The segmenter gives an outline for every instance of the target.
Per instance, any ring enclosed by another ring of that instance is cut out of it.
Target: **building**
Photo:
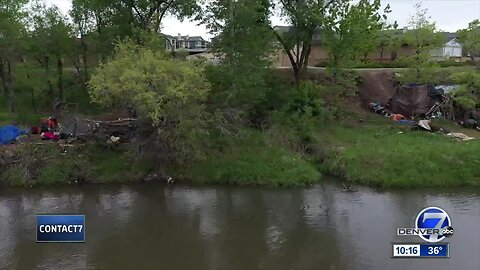
[[[445,42],[442,48],[439,48],[432,51],[431,56],[438,59],[456,58],[458,59],[462,57],[463,50],[463,46],[458,41],[458,37],[456,33],[444,33],[445,37]]]
[[[401,57],[411,55],[414,51],[411,47],[406,44],[402,44],[399,48],[394,51],[380,47],[364,56],[364,60],[379,62],[391,62]],[[310,55],[308,61],[308,66],[324,66],[329,60],[329,53],[323,43],[321,32],[315,32],[312,38],[312,43]],[[275,66],[280,67],[287,67],[291,66],[289,58],[282,47],[277,53]],[[274,29],[282,34],[290,30],[288,26],[275,26]],[[400,39],[406,30],[404,29],[399,29],[394,32]]]
[[[390,30],[394,36],[400,40],[401,44],[399,48],[392,50],[385,47],[379,47],[367,54],[363,59],[369,61],[386,63],[394,61],[403,57],[409,56],[415,53],[414,48],[403,41],[403,35],[409,30],[405,29]],[[462,56],[462,45],[458,42],[456,33],[444,33],[446,42],[443,47],[438,49],[432,50],[431,54],[434,59],[459,58]],[[325,47],[322,40],[321,33],[319,31],[313,35],[310,55],[308,61],[308,66],[323,66],[329,59],[329,52]],[[280,67],[289,67],[291,64],[288,56],[282,48],[278,50],[276,57],[275,66]],[[275,26],[274,28],[277,32],[284,33],[290,30],[288,26]]]
[[[208,48],[209,48],[210,42],[206,41],[200,36],[188,36],[190,35],[182,36],[180,33],[176,36],[164,35],[166,39],[166,43],[165,50],[171,51],[186,50],[190,54],[194,54],[207,52]]]

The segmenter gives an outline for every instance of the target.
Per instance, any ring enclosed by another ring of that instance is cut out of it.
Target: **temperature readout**
[[[412,243],[392,243],[392,258],[411,258],[415,257],[426,258],[449,258],[449,243],[441,244],[434,244]]]

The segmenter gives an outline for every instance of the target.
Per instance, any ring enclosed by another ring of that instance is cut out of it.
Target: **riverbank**
[[[480,140],[458,141],[439,133],[433,133],[412,130],[408,127],[396,124],[388,119],[365,112],[353,112],[343,112],[340,120],[326,122],[321,126],[315,126],[309,133],[307,140],[303,139],[303,148],[308,149],[301,153],[271,139],[271,134],[252,129],[244,132],[235,140],[216,140],[216,147],[207,153],[206,157],[190,165],[169,167],[165,173],[182,182],[194,184],[257,185],[273,187],[294,187],[310,185],[321,181],[321,174],[335,175],[342,178],[346,181],[369,186],[404,188],[467,186],[480,186],[480,159],[478,155],[480,148]],[[137,158],[129,153],[128,146],[114,148],[90,144],[67,146],[60,146],[54,143],[26,144],[13,147],[2,147],[0,155],[0,185],[28,187],[65,184],[143,182],[158,169],[152,161]],[[458,132],[469,132],[452,124],[448,128]],[[479,132],[469,131],[470,136],[480,136]],[[151,181],[164,181],[160,176]],[[285,138],[292,135],[284,134]]]
[[[67,146],[61,146],[54,143],[50,143],[38,144],[34,143],[32,144],[25,144],[0,148],[0,184],[4,186],[23,187],[31,187],[55,185],[77,185],[85,183],[115,183],[138,182],[145,178],[146,173],[152,169],[148,163],[139,161],[122,149],[114,149],[92,144],[82,144]]]
[[[318,156],[317,160],[322,172],[341,177],[349,181],[371,186],[407,188],[431,187],[470,186],[480,186],[480,159],[478,155],[480,148],[480,141],[476,140],[468,141],[459,141],[448,137],[443,134],[412,130],[408,127],[396,124],[392,121],[383,119],[365,119],[361,122],[356,119],[351,119],[350,123],[346,121],[340,125],[330,127],[318,135],[322,150]],[[458,132],[464,130],[457,127]]]

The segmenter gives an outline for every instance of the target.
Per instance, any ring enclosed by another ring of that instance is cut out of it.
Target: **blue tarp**
[[[14,126],[2,126],[4,127],[0,127],[0,145],[3,144],[9,144],[13,141],[19,136],[25,133],[24,132],[24,131]]]

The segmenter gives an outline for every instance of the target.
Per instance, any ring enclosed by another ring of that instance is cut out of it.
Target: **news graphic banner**
[[[397,235],[402,236],[417,236],[427,243],[392,243],[392,258],[449,258],[450,254],[450,248],[449,243],[440,244],[439,242],[454,235],[454,230],[452,226],[452,220],[446,211],[438,207],[428,207],[421,210],[417,215],[414,224],[415,228],[397,228]]]
[[[417,216],[414,224],[416,228],[397,228],[397,235],[402,236],[418,236],[423,240],[430,243],[434,243],[439,242],[449,237],[453,236],[454,232],[452,225],[452,221],[446,211],[438,207],[427,207],[419,212]]]
[[[413,243],[392,243],[392,258],[449,258],[450,254],[449,252],[450,248],[449,247],[449,243],[441,244],[435,244]]]
[[[36,242],[43,243],[54,242],[58,243],[59,242],[72,243],[85,242],[85,215],[36,215]]]

